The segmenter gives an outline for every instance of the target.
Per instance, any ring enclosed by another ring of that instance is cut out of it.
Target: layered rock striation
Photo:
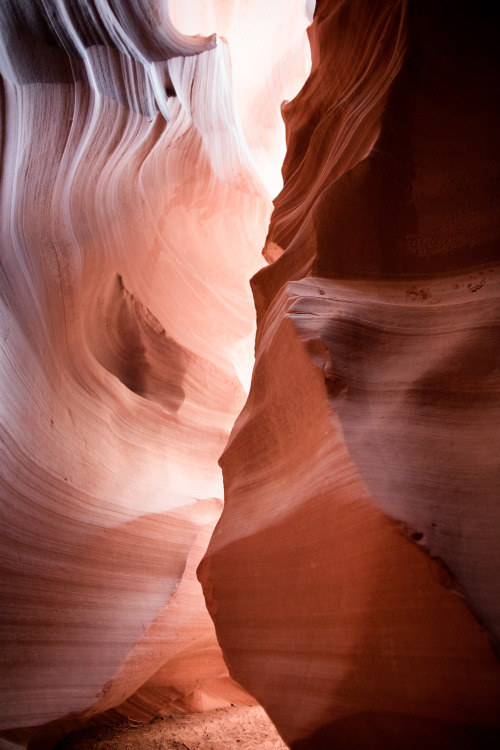
[[[250,3],[135,0],[5,0],[0,9],[0,93],[2,176],[0,200],[1,559],[0,746],[50,750],[68,731],[90,723],[135,720],[259,701],[291,748],[497,748],[500,734],[499,413],[498,123],[498,23],[490,4],[424,0],[318,0],[311,29],[312,72],[298,96],[282,105],[287,140],[283,189],[271,208],[269,194],[278,186],[279,102],[293,97],[308,67],[303,32],[313,4],[302,0]],[[250,276],[257,315],[256,361],[247,399],[255,332]]]
[[[261,253],[271,209],[269,192],[246,140],[235,100],[228,43],[218,35],[185,37],[173,24],[164,3],[145,1],[6,0],[0,9],[1,127],[2,178],[0,202],[1,230],[1,502],[2,556],[0,728],[6,739],[36,748],[50,748],[65,732],[106,711],[106,718],[147,720],[171,710],[196,711],[227,704],[255,702],[229,678],[195,572],[221,509],[222,483],[217,461],[244,398],[253,352],[254,312],[248,280],[262,265]],[[268,107],[291,93],[282,43],[265,52],[278,73],[265,101]],[[293,65],[292,88],[307,64],[304,9],[294,3],[291,41],[302,54]],[[276,170],[274,121],[268,127],[270,138],[258,157],[271,173]],[[218,23],[221,12],[213,2],[212,20]],[[259,94],[259,77],[248,93]]]

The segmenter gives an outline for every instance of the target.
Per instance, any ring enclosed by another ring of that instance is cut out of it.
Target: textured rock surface
[[[225,507],[199,572],[230,673],[262,703],[286,741],[294,748],[449,748],[497,747],[500,736],[500,666],[495,654],[500,634],[500,520],[498,463],[500,370],[496,343],[500,332],[498,248],[498,22],[487,3],[473,10],[468,4],[446,2],[319,2],[311,34],[313,73],[286,113],[288,146],[284,190],[276,201],[266,245],[273,263],[253,279],[258,318],[256,362],[250,393],[221,460],[225,485]],[[333,60],[348,51],[347,63],[335,70]]]
[[[235,106],[228,44],[220,36],[184,37],[168,18],[164,2],[6,0],[0,9],[2,154],[1,231],[1,472],[2,584],[1,728],[11,740],[32,737],[30,747],[49,748],[58,736],[92,716],[113,709],[116,715],[144,720],[168,710],[195,711],[226,704],[254,702],[228,676],[195,572],[221,508],[222,484],[217,461],[244,398],[252,358],[254,311],[248,280],[262,264],[261,251],[272,207],[264,180],[280,169],[273,152],[281,99],[294,94],[307,63],[303,2],[293,3],[289,36],[265,51],[265,64],[275,66],[276,78],[266,92],[266,106],[277,111],[259,155],[260,179]],[[203,3],[208,13],[207,32],[219,31],[232,4]],[[171,8],[186,20],[199,18],[198,3],[182,1]],[[258,71],[246,84],[249,99],[261,96]],[[287,62],[283,42],[302,50],[292,67]],[[238,3],[233,3],[232,23],[239,28]],[[251,109],[246,114],[245,129],[251,131]],[[264,127],[261,110],[254,116]]]
[[[296,98],[282,107],[288,133],[283,186],[271,217],[270,195],[279,183],[280,101],[293,97],[308,67],[304,31],[314,3],[297,0],[234,2],[132,0],[5,0],[0,7],[0,93],[2,178],[0,198],[1,559],[0,746],[48,750],[69,731],[91,725],[260,702],[292,748],[497,748],[500,723],[500,576],[498,429],[500,379],[496,345],[500,329],[498,250],[498,24],[490,4],[427,0],[319,0],[311,30],[312,74]],[[243,403],[252,365],[254,310],[248,282],[251,276],[258,319],[256,360],[251,389],[222,456],[225,507],[199,571],[222,654],[195,573],[221,512],[222,484],[217,462]],[[260,248],[272,265],[261,270]]]

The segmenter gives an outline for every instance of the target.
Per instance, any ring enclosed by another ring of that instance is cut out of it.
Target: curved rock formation
[[[280,101],[293,97],[308,66],[303,32],[314,3],[304,0],[242,3],[192,0],[4,0],[0,8],[0,94],[2,177],[0,200],[1,565],[0,746],[50,750],[70,730],[96,721],[146,720],[169,711],[187,712],[260,701],[292,749],[497,748],[500,737],[500,613],[498,468],[499,364],[495,346],[500,324],[498,250],[498,25],[491,4],[427,0],[318,0],[311,29],[312,72],[304,88],[281,108],[287,127],[284,184],[271,217],[270,194],[279,183]],[[251,276],[258,321],[255,370],[243,408],[252,362],[254,312],[248,280]],[[225,503],[220,522],[222,485],[217,459],[222,454]],[[262,270],[261,246],[270,265]]]
[[[311,33],[313,73],[285,115],[288,127],[284,190],[276,201],[266,247],[272,263],[253,279],[258,318],[256,361],[250,393],[221,460],[225,486],[225,507],[198,573],[231,675],[260,701],[292,748],[494,748],[500,740],[500,665],[495,654],[500,633],[500,520],[498,463],[500,372],[497,349],[500,321],[498,143],[498,24],[491,6],[429,0],[410,2],[324,0],[318,3]]]
[[[235,105],[228,44],[220,36],[186,37],[172,24],[163,2],[112,0],[6,0],[0,9],[2,191],[1,196],[1,473],[2,580],[1,729],[10,740],[48,749],[67,730],[99,713],[146,720],[167,710],[189,711],[254,700],[229,679],[195,572],[221,508],[222,484],[217,461],[243,400],[252,359],[254,312],[248,280],[258,269],[271,208],[267,189],[256,170]],[[289,80],[281,44],[265,53],[277,71],[270,99],[280,102],[306,65],[302,3],[293,6],[294,45],[303,51]],[[280,166],[271,152],[278,127],[273,120],[259,157],[270,173]],[[261,85],[258,76],[248,94],[258,98]],[[197,3],[183,3],[183,13],[197,13]]]

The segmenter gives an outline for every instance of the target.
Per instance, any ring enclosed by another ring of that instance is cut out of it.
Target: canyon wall
[[[500,331],[498,89],[498,20],[487,2],[473,8],[465,2],[318,1],[311,37],[313,69],[298,97],[284,108],[288,147],[284,167],[284,188],[276,201],[264,252],[273,263],[252,279],[258,318],[256,361],[250,392],[222,458],[226,505],[198,573],[230,673],[261,702],[291,748],[494,748],[500,738],[500,667],[497,656],[500,632],[499,375],[498,343]]]
[[[252,365],[255,315],[248,279],[264,264],[261,255],[271,211],[269,182],[279,177],[280,157],[272,152],[282,126],[278,104],[295,93],[308,73],[307,19],[301,2],[289,3],[287,29],[279,27],[283,2],[268,25],[262,65],[275,71],[272,82],[255,71],[253,83],[242,61],[235,61],[233,76],[228,38],[242,28],[240,4],[203,3],[209,18],[201,19],[199,3],[171,2],[172,21],[163,2],[11,0],[0,7],[1,123],[2,180],[1,189],[1,509],[2,559],[0,726],[6,742],[48,748],[70,729],[106,711],[105,720],[146,720],[170,710],[193,711],[255,700],[229,678],[195,572],[222,507],[222,479],[217,462],[244,399]],[[234,92],[244,84],[254,108],[242,113]],[[185,36],[178,29],[189,23],[208,36]],[[247,33],[257,33],[255,12],[245,21]],[[248,143],[244,130],[263,134],[258,144]]]
[[[190,712],[260,702],[291,749],[497,748],[500,737],[500,637],[499,340],[498,21],[490,4],[427,0],[318,0],[310,30],[312,69],[306,81],[312,4],[303,0],[225,2],[198,0],[5,0],[0,7],[0,93],[2,176],[0,199],[1,557],[0,747],[48,750],[73,728],[100,722],[145,721],[171,711]],[[287,130],[282,189],[274,201],[284,149],[282,116]]]

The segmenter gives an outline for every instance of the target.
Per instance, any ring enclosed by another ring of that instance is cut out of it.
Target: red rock
[[[101,714],[103,722],[119,715],[149,718],[167,710],[189,711],[255,701],[229,679],[195,572],[221,508],[222,482],[217,461],[244,398],[253,352],[254,310],[248,280],[262,264],[261,253],[271,209],[268,191],[257,171],[236,110],[228,43],[216,35],[188,37],[176,30],[161,2],[6,1],[0,10],[2,43],[0,48],[2,140],[1,361],[2,634],[0,731],[46,749],[68,729]],[[279,167],[271,151],[281,128],[277,103],[290,87],[279,44],[265,52],[266,62],[275,67],[277,77],[268,88],[264,108],[253,108],[268,141],[259,145],[259,167],[273,175]],[[306,68],[304,18],[298,1],[289,24],[301,57],[290,66],[293,87]],[[259,77],[246,90],[253,100],[259,95]],[[274,120],[265,127],[261,112],[274,110]],[[251,110],[244,127],[251,131]]]
[[[258,699],[292,748],[496,747],[500,737],[500,666],[495,655],[500,631],[498,463],[499,363],[495,345],[499,335],[498,212],[498,28],[484,3],[477,13],[461,2],[361,3],[320,2],[313,27],[313,74],[290,108],[284,190],[276,201],[267,242],[286,251],[253,279],[258,319],[256,362],[250,394],[222,457],[226,505],[198,573],[231,675]],[[345,124],[351,116],[358,124],[358,136]]]

